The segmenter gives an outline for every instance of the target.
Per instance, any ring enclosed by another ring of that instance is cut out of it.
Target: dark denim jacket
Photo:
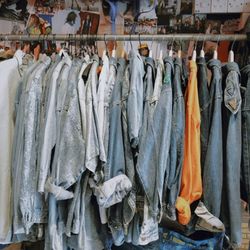
[[[221,200],[222,189],[223,169],[222,137],[222,115],[221,111],[222,107],[222,79],[221,64],[219,60],[211,59],[208,63],[208,67],[211,71],[212,75],[212,79],[210,85],[210,104],[209,108],[210,120],[205,121],[208,125],[209,131],[208,129],[207,146],[206,155],[202,155],[206,158],[202,161],[204,162],[203,171],[203,196],[204,202],[209,211],[214,215],[218,217],[220,216]]]
[[[239,246],[241,242],[241,217],[240,194],[240,175],[241,153],[242,144],[241,139],[241,106],[240,83],[240,74],[238,66],[235,62],[227,63],[222,69],[223,73],[224,103],[222,112],[223,126],[223,183],[221,217],[222,221],[225,225],[226,229],[226,233],[229,237],[232,244],[236,246]]]
[[[249,145],[250,139],[250,65],[246,65],[241,71],[242,77],[242,92],[241,90],[242,96],[242,151],[241,172],[241,181],[242,197],[249,205],[250,203],[250,149]],[[244,196],[242,195],[245,194]]]

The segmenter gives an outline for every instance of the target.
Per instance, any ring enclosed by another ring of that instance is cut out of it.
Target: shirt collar
[[[20,66],[22,64],[22,60],[25,54],[22,50],[17,50],[14,55],[14,56],[17,60]]]

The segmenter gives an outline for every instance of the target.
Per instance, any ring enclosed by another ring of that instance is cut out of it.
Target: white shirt
[[[109,60],[107,56],[107,55],[104,54],[102,60],[103,58],[103,66],[100,74],[99,81],[98,89],[97,93],[98,109],[97,109],[100,127],[100,130],[101,138],[104,139],[105,125],[104,113],[105,101],[105,91],[107,87],[107,82],[109,74]]]
[[[22,63],[22,59],[24,54],[21,50],[17,50],[13,58],[0,62],[0,128],[0,185],[0,243],[8,242],[7,236],[11,235],[10,234],[12,222],[11,205],[11,168],[12,148],[14,132],[14,110],[15,98],[18,85],[21,78],[18,68]]]

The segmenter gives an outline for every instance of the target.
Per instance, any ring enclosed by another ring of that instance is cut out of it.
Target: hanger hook
[[[218,37],[216,44],[216,49],[217,51],[219,41],[220,41],[221,34],[219,34]]]
[[[117,46],[116,47],[116,42],[117,38],[115,34],[115,38],[114,45],[113,49],[116,50]]]
[[[173,45],[175,40],[175,34],[173,34],[171,45],[171,51],[173,49]]]
[[[197,49],[197,45],[200,35],[199,33],[198,35],[195,42],[194,49],[195,51]]]
[[[107,52],[107,45],[106,38],[106,34],[104,34],[104,40],[106,52]]]
[[[204,50],[204,46],[205,42],[206,34],[204,34],[202,46],[202,50]]]
[[[233,42],[231,46],[231,51],[233,51],[234,46],[236,39],[236,35],[235,33]]]
[[[132,34],[130,32],[130,37],[129,41],[130,39],[130,45],[132,50],[133,46],[131,40],[131,36]]]

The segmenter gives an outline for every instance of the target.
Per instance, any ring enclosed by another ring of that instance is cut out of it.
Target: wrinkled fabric
[[[93,61],[86,84],[86,95],[85,99],[86,111],[86,119],[87,123],[86,130],[86,140],[85,163],[85,167],[94,173],[96,169],[99,160],[106,163],[106,155],[104,147],[104,143],[101,137],[100,132],[100,127],[97,110],[97,97],[96,93],[97,89],[97,69],[99,62],[99,58],[95,55],[92,59]]]
[[[170,144],[170,140],[167,139],[170,138],[172,114],[172,103],[171,74],[171,66],[167,63],[166,67],[166,71],[163,84],[161,89],[161,93],[160,98],[155,108],[153,116],[152,122],[149,129],[147,134],[142,142],[142,144],[138,158],[138,162],[136,168],[143,188],[148,200],[149,204],[149,212],[153,217],[155,221],[161,218],[162,208],[162,203],[163,187],[164,177],[167,165],[167,161]]]
[[[131,50],[129,55],[130,73],[130,88],[127,105],[128,119],[128,125],[129,137],[132,147],[134,148],[138,145],[139,141],[140,131],[142,126],[143,108],[143,87],[144,67],[143,60],[138,52],[134,50]]]
[[[129,139],[128,128],[127,111],[127,107],[128,95],[130,86],[129,75],[129,65],[127,65],[125,69],[124,78],[124,79],[122,83],[122,101],[121,106],[122,132],[124,144],[125,164],[125,173],[129,179],[132,184],[132,188],[128,195],[124,197],[123,204],[123,222],[125,233],[127,235],[129,223],[131,222],[135,214],[136,210],[136,191],[135,170],[135,166],[133,154],[131,145]]]
[[[172,83],[173,99],[172,116],[171,133],[171,137],[169,159],[169,164],[168,166],[169,170],[168,178],[166,181],[167,191],[166,188],[164,196],[167,199],[162,201],[166,204],[166,210],[167,214],[172,220],[176,220],[176,214],[175,205],[178,194],[179,194],[181,181],[180,180],[182,171],[183,161],[184,140],[185,118],[185,112],[184,99],[182,91],[183,73],[182,67],[182,63],[180,58],[176,58],[174,64],[175,69]]]
[[[250,140],[250,90],[250,66],[248,65],[241,70],[242,78],[242,88],[241,92],[242,96],[242,150],[241,171],[241,188],[242,192],[240,193],[245,193],[245,199],[244,199],[249,205],[250,203],[250,148],[249,144]]]
[[[197,75],[198,87],[198,91],[200,110],[201,121],[200,130],[201,158],[201,164],[202,174],[203,176],[203,171],[208,144],[209,131],[210,123],[210,96],[208,83],[207,68],[206,62],[205,58],[201,57],[197,57],[197,69],[198,67]],[[217,79],[218,75],[216,75]]]
[[[122,84],[124,80],[124,75],[125,71],[126,63],[125,59],[119,58],[117,65],[117,76],[115,84],[113,89],[110,107],[110,116],[109,125],[110,123],[109,132],[109,139],[108,156],[107,161],[106,170],[108,174],[108,179],[124,173],[126,172],[125,167],[125,156],[123,140],[122,133],[122,114],[121,110],[122,100]],[[122,236],[120,240],[117,237],[117,225],[119,224],[119,230],[123,232],[122,223],[122,205],[121,203],[111,206],[108,212],[109,227],[110,227],[115,244],[118,245],[122,244],[124,240]]]
[[[109,60],[106,54],[104,54],[102,59],[103,63],[102,69],[99,77],[99,81],[97,94],[98,108],[98,115],[100,127],[100,135],[103,140],[104,140],[104,137],[106,129],[106,125],[105,112],[104,113],[105,107],[105,91],[107,87],[109,75]]]
[[[101,207],[108,208],[118,203],[122,202],[123,199],[131,189],[132,188],[132,184],[126,175],[122,174],[120,174],[106,181],[102,184],[98,186],[95,183],[93,179],[90,179],[89,183],[91,188],[94,189],[94,193],[97,198],[97,202]]]
[[[57,64],[57,65],[54,71],[50,80],[48,98],[46,114],[44,129],[43,134],[44,134],[43,139],[41,153],[41,158],[39,175],[38,190],[40,192],[44,192],[44,188],[47,177],[49,173],[49,169],[51,160],[51,153],[56,143],[56,137],[57,133],[56,130],[57,126],[56,119],[57,115],[56,114],[56,94],[57,80],[62,69],[64,64],[68,63],[67,64],[71,67],[71,62],[68,62],[68,59],[64,58]]]
[[[211,99],[210,100],[211,103],[209,108],[210,118],[207,122],[209,126],[207,141],[207,146],[203,169],[203,200],[205,205],[211,213],[217,217],[220,217],[223,174],[223,160],[222,137],[222,78],[221,65],[220,61],[215,59],[211,59],[208,63],[208,67],[211,71],[212,75],[210,86],[210,90],[209,94]]]
[[[59,91],[58,90],[57,113],[56,111],[57,119],[57,130],[59,134],[57,137],[55,152],[53,163],[52,178],[54,178],[55,184],[63,187],[67,189],[77,181],[81,174],[85,169],[84,163],[85,159],[85,145],[82,133],[81,120],[78,97],[77,88],[77,82],[79,71],[81,66],[81,62],[74,60],[71,65],[70,74],[66,72],[66,77],[69,76],[65,85],[63,80],[58,87]],[[64,100],[65,98],[64,104],[60,104],[59,100]],[[68,93],[64,98],[61,93]]]
[[[21,50],[17,50],[12,59],[6,60],[0,63],[0,71],[1,79],[0,88],[1,92],[0,107],[0,115],[1,119],[0,124],[0,169],[1,173],[0,182],[0,242],[4,242],[8,243],[10,240],[12,217],[11,200],[12,186],[11,178],[12,172],[11,165],[12,157],[13,145],[15,122],[14,109],[15,111],[15,98],[17,90],[20,84],[20,80],[22,75],[19,69],[22,64],[24,54]]]
[[[23,225],[27,234],[34,223],[40,223],[44,222],[44,208],[43,199],[37,190],[38,175],[37,177],[38,169],[37,160],[38,154],[39,136],[38,136],[40,128],[41,103],[42,91],[42,79],[45,75],[45,71],[49,65],[51,60],[48,56],[43,62],[41,61],[31,81],[27,83],[25,91],[26,93],[26,103],[24,113],[25,120],[24,127],[24,139],[22,143],[24,148],[23,155],[23,165],[22,176],[20,184],[20,197],[19,199]]]
[[[240,246],[242,237],[241,232],[241,217],[240,194],[240,175],[241,153],[242,142],[241,137],[241,103],[242,101],[240,93],[240,74],[238,66],[235,62],[227,63],[222,69],[223,77],[224,103],[222,111],[223,129],[223,183],[222,192],[221,219],[224,224],[226,229],[226,233],[229,237],[230,241],[233,246]]]
[[[24,233],[24,228],[22,222],[22,218],[20,209],[19,205],[20,193],[20,187],[22,179],[23,164],[24,146],[22,142],[24,137],[24,133],[25,115],[24,117],[26,98],[26,90],[25,92],[27,82],[32,80],[33,75],[35,74],[37,69],[39,65],[39,62],[36,62],[27,70],[22,79],[17,90],[15,103],[16,107],[16,124],[14,137],[13,144],[12,167],[12,172],[13,194],[13,233]]]
[[[189,80],[185,95],[185,108],[186,112],[185,123],[185,130],[184,153],[183,169],[182,173],[180,193],[176,203],[176,208],[178,212],[178,220],[180,224],[186,225],[190,220],[191,213],[190,208],[190,204],[200,198],[202,194],[201,165],[200,167],[200,115],[198,95],[197,78],[197,67],[194,61],[189,62],[190,73]]]

